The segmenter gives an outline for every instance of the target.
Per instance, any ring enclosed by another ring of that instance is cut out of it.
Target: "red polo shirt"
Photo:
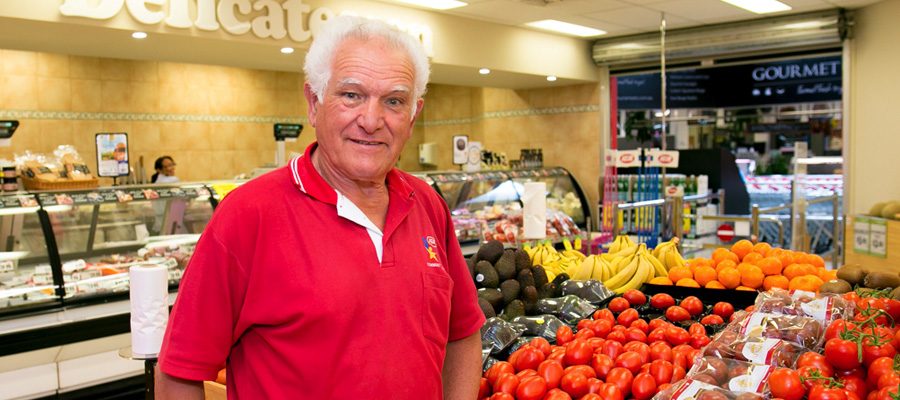
[[[335,190],[324,181],[311,164],[310,155],[317,145],[313,142],[302,156],[290,161],[289,165],[246,183],[228,195],[217,208],[186,269],[168,327],[159,360],[162,372],[189,380],[213,380],[221,363],[228,360],[228,399],[442,399],[441,373],[447,341],[462,339],[476,332],[484,322],[476,297],[474,285],[461,254],[447,205],[425,182],[395,169],[387,175],[390,203],[382,239],[383,255],[380,263],[366,228],[337,215]]]

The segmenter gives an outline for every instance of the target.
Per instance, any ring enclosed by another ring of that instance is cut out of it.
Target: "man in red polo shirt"
[[[158,398],[187,399],[203,397],[201,381],[214,379],[221,363],[228,361],[228,399],[474,399],[477,394],[481,362],[479,329],[485,320],[478,307],[474,285],[464,262],[446,204],[427,183],[393,168],[422,108],[429,64],[420,44],[409,35],[382,22],[343,15],[327,22],[317,35],[307,55],[305,67],[310,124],[316,129],[316,142],[287,166],[251,181],[230,193],[221,203],[202,236],[181,283],[159,359]]]

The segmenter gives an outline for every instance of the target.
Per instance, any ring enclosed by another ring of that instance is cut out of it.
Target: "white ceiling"
[[[875,3],[881,0],[780,0],[793,8],[789,11],[764,15],[758,15],[716,0],[468,0],[469,6],[443,11],[432,11],[470,19],[526,28],[523,23],[543,19],[555,19],[608,31],[607,35],[584,39],[587,44],[599,38],[620,36],[659,31],[661,15],[665,13],[668,30],[838,8],[854,9]],[[170,61],[233,66],[237,67],[289,71],[298,71],[303,59],[302,52],[271,58],[279,47],[242,42],[172,36],[138,44],[124,31],[106,29],[102,26],[78,26],[0,16],[0,48],[115,58]],[[562,79],[548,83],[543,76],[497,71],[486,77],[474,74],[469,69],[447,65],[434,65],[431,82],[467,86],[487,86],[518,89],[565,85],[579,82]],[[391,0],[376,0],[383,3],[404,5]]]

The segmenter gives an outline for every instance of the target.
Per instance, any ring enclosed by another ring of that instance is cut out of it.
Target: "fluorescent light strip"
[[[776,0],[721,0],[724,2],[755,13],[760,14],[770,13],[790,10],[793,9],[789,6]]]
[[[555,20],[549,19],[551,20],[543,20],[526,23],[525,25],[541,29],[583,37],[597,36],[607,34],[605,31]]]
[[[444,10],[466,6],[469,5],[464,2],[452,0],[395,0],[403,3],[411,4],[434,9]]]

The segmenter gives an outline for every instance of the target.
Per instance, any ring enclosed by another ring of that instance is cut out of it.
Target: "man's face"
[[[338,46],[332,61],[332,74],[324,93],[320,94],[322,104],[307,84],[304,89],[309,105],[309,116],[319,144],[317,151],[321,166],[329,170],[330,174],[357,182],[381,182],[397,161],[404,145],[411,135],[415,119],[422,107],[423,101],[414,95],[414,65],[404,51],[388,48],[381,39],[365,41],[351,37]]]

